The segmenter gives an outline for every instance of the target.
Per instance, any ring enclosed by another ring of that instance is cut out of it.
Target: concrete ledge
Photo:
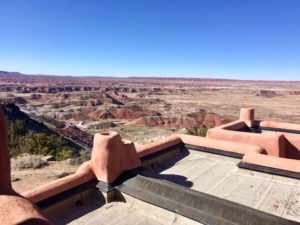
[[[182,143],[181,138],[176,135],[172,135],[164,139],[150,143],[145,145],[139,146],[136,147],[137,153],[140,159],[141,158],[145,156],[156,152],[173,146],[178,144]]]
[[[89,161],[81,165],[75,174],[70,175],[65,177],[46,184],[40,186],[32,190],[22,193],[22,195],[34,203],[37,203],[41,201],[56,195],[70,189],[92,180],[96,177],[95,176],[91,169],[89,165]]]
[[[280,128],[268,127],[261,126],[260,128],[261,130],[270,131],[278,132],[289,133],[296,134],[300,134],[300,130],[293,130],[284,128]]]
[[[209,148],[200,146],[186,144],[185,147],[189,149],[193,149],[193,150],[205,152],[212,153],[216,154],[221,155],[227,156],[235,158],[242,159],[242,157],[245,155],[243,154],[230,151],[226,151],[218,149],[213,148]]]
[[[169,210],[204,224],[216,224],[220,225],[235,224],[261,225],[262,224],[266,225],[281,224],[299,224],[296,222],[290,221],[264,212],[238,204],[233,202],[218,198],[202,192],[195,191],[171,182],[146,177],[138,175],[138,176],[127,181],[118,187],[121,192],[133,197],[141,200]]]
[[[300,125],[298,124],[286,123],[271,121],[261,121],[259,124],[260,127],[268,128],[273,129],[281,129],[285,130],[292,131],[300,132]]]
[[[245,154],[242,160],[242,163],[245,164],[245,163],[260,166],[286,171],[287,172],[286,174],[290,173],[288,172],[300,173],[300,164],[299,160],[293,159],[283,158],[267,155],[262,154],[257,152],[250,152],[246,154]]]
[[[94,187],[94,183],[93,181],[89,181],[89,182],[84,183],[74,187],[66,190],[55,195],[47,198],[36,203],[37,206],[42,210],[44,210],[54,205],[64,201],[76,195],[80,195],[83,192],[93,188]]]
[[[284,137],[283,135],[279,133],[269,134],[259,134],[255,133],[239,132],[240,131],[222,129],[217,127],[218,128],[209,129],[207,133],[207,137],[209,138],[229,141],[241,143],[255,145],[260,147],[266,150],[268,154],[268,155],[277,156],[282,156],[283,154],[284,146]]]
[[[268,167],[266,166],[249,163],[241,161],[238,165],[239,168],[247,169],[261,172],[268,173],[274,175],[279,175],[281,176],[293,178],[300,179],[300,173],[298,172],[289,171],[277,168]]]
[[[184,144],[189,146],[193,146],[194,149],[203,150],[203,151],[211,149],[217,150],[214,152],[225,153],[222,155],[226,155],[226,151],[229,154],[233,153],[232,155],[240,156],[237,158],[240,158],[249,151],[260,152],[262,153],[266,151],[262,148],[255,145],[240,143],[231,141],[223,140],[208,138],[200,137],[189,135],[180,134],[177,136],[179,136]]]

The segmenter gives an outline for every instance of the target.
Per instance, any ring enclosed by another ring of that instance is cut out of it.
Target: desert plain
[[[165,137],[177,132],[185,132],[193,126],[214,127],[238,118],[240,108],[245,107],[255,108],[257,119],[271,120],[294,123],[300,123],[300,81],[233,80],[204,78],[125,77],[87,77],[36,75],[25,75],[20,73],[0,71],[0,100],[12,102],[30,117],[44,123],[61,134],[81,144],[86,148],[90,148],[92,144],[92,138],[95,133],[110,130],[118,131],[123,138],[131,140],[138,144],[145,144]],[[76,168],[63,162],[49,162],[47,167],[39,169],[13,170],[13,176],[18,178],[13,184],[17,191],[25,191],[50,180],[57,179],[63,173],[68,174],[74,172]]]

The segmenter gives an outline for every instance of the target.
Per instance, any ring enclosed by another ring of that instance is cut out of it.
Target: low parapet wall
[[[268,155],[276,156],[279,157],[283,157],[284,155],[284,144],[285,140],[283,135],[274,133],[275,134],[262,134],[250,133],[235,131],[217,127],[213,129],[209,129],[206,137],[209,138],[221,140],[225,140],[235,142],[255,145],[260,147],[266,150]]]
[[[118,146],[115,146],[116,142],[112,145],[105,145],[101,142],[102,138],[100,134],[95,136],[94,147],[92,157],[92,161],[85,162],[77,171],[75,174],[59,179],[38,187],[32,190],[22,193],[23,196],[36,203],[51,197],[69,189],[73,188],[96,178],[104,182],[111,183],[120,175],[125,171],[135,168],[139,166],[127,155],[123,157],[122,154],[114,160],[109,160],[109,154],[112,153],[116,158],[116,153],[111,151],[107,148],[113,148],[116,152],[117,148],[121,151],[127,152],[127,150],[122,149],[123,143],[120,138],[115,132],[112,136],[118,139]],[[217,141],[213,139],[181,134],[176,134],[161,140],[144,145],[136,147],[136,153],[138,158],[142,158],[146,156],[180,144],[187,144],[191,145],[217,149],[228,152],[234,152],[243,155],[249,151],[262,152],[265,150],[257,146],[227,141]],[[99,160],[98,161],[94,154],[102,152],[101,156],[104,161],[103,154],[107,162],[110,162],[110,167],[113,167],[116,162],[120,166],[120,161],[125,160],[130,163],[124,163],[122,168],[118,167],[107,169],[108,165]],[[112,177],[111,182],[107,182],[106,177]],[[99,177],[97,177],[95,171],[98,171]],[[102,148],[106,148],[105,150],[101,150]],[[105,137],[109,136],[108,133]]]
[[[294,159],[282,158],[277,157],[268,155],[264,155],[258,152],[253,151],[246,154],[245,155],[242,160],[245,163],[249,163],[263,166],[268,167],[275,168],[283,170],[291,171],[295,172],[300,173],[300,164],[299,160]]]
[[[279,158],[276,154],[270,155],[270,149],[278,154],[285,143],[282,139],[282,134],[264,135],[249,133],[236,132],[222,129],[219,127],[208,131],[208,136],[213,138],[206,138],[189,135],[179,134],[173,135],[164,139],[140,146],[135,146],[136,157],[141,158],[174,146],[181,144],[197,146],[204,148],[215,149],[220,151],[236,153],[243,157],[243,162],[258,164],[275,168],[276,165],[286,170],[299,171],[299,166],[290,165],[285,167],[286,163],[277,163]],[[137,159],[130,159],[121,154],[118,160],[109,160],[109,154],[114,152],[110,152],[109,148],[118,149],[125,152],[128,150],[122,149],[124,145],[134,146],[130,143],[124,143],[120,138],[118,134],[115,133],[111,135],[118,139],[118,146],[112,145],[103,145],[101,141],[95,136],[94,152],[103,152],[102,148],[105,148],[104,153],[107,162],[110,161],[110,165],[111,169],[107,170],[108,166],[92,156],[93,164],[89,161],[82,165],[76,173],[41,186],[33,190],[23,193],[23,195],[35,203],[43,200],[96,178],[95,174],[95,170],[101,171],[100,175],[98,179],[109,184],[125,171],[140,166],[135,163]],[[222,127],[230,127],[241,128],[246,125],[242,121],[236,121]],[[120,166],[120,160],[127,160],[123,167],[116,167],[112,164],[118,163]],[[300,142],[291,134],[290,139],[298,145]],[[104,177],[112,177],[109,182]],[[226,137],[223,136],[226,131]],[[292,162],[293,165],[297,160]],[[257,143],[261,143],[260,147]],[[113,156],[116,157],[116,152]],[[106,137],[110,135],[106,134]],[[135,157],[133,153],[132,157]],[[108,175],[112,173],[114,175]],[[276,159],[273,163],[274,158]]]
[[[37,203],[50,197],[54,196],[67,190],[68,190],[95,179],[95,176],[90,165],[90,161],[88,161],[81,165],[75,174],[70,175],[65,177],[40,186],[28,191],[22,193],[23,196],[28,199],[33,203]]]
[[[260,121],[259,125],[260,127],[269,128],[281,129],[292,130],[299,131],[300,133],[300,125],[298,124],[285,123],[272,121]]]
[[[249,128],[258,126],[276,129],[293,130],[298,129],[300,132],[300,124],[279,123],[270,121],[258,121],[254,120],[254,110],[241,110],[241,115],[239,120],[208,130],[207,137],[216,139],[250,144],[258,146],[265,149],[265,153],[257,151],[250,151],[245,154],[242,160],[243,164],[249,164],[261,166],[260,170],[266,171],[265,167],[280,170],[278,174],[284,174],[280,171],[289,171],[299,173],[300,171],[300,135],[286,132],[269,133],[263,134],[247,132],[242,132],[244,126],[246,131],[249,123]],[[247,121],[243,121],[246,117]],[[252,114],[247,116],[247,113]],[[292,175],[295,176],[299,175]]]
[[[150,154],[152,154],[159,151],[176,145],[182,143],[182,141],[180,137],[176,135],[172,135],[168,137],[161,140],[156,141],[145,145],[137,146],[136,149],[139,158],[141,158]]]
[[[250,151],[258,152],[261,153],[265,153],[264,149],[258,146],[253,145],[234,142],[231,141],[217,140],[209,138],[199,137],[190,135],[178,134],[178,137],[180,137],[181,141],[185,144],[196,146],[199,146],[208,148],[215,149],[227,152],[232,152],[237,153],[243,155]]]

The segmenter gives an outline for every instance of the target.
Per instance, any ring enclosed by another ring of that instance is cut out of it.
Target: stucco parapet
[[[137,153],[140,158],[158,151],[171,147],[178,144],[182,143],[181,138],[177,135],[175,134],[168,137],[151,143],[144,145],[137,145]]]
[[[113,131],[109,131],[95,134],[93,147],[91,159],[91,166],[98,180],[103,181],[101,182],[111,183],[116,180],[118,176],[122,174],[124,171],[132,169],[139,167],[141,163],[134,145],[133,142],[127,140],[123,141],[118,133]]]
[[[31,201],[35,203],[36,203],[53,196],[62,192],[70,189],[80,185],[81,184],[88,182],[94,179],[95,177],[90,165],[90,161],[86,161],[88,162],[83,163],[77,170],[75,174],[69,175],[63,178],[58,179],[46,184],[37,187],[31,190],[22,193],[22,195]]]

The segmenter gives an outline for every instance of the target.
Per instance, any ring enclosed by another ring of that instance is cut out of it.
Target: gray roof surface
[[[161,174],[176,174],[186,177],[191,189],[199,191],[225,199],[285,218],[300,222],[300,180],[291,178],[268,174],[245,169],[238,168],[237,164],[240,160],[235,158],[197,151],[190,150],[190,154],[186,157],[178,161],[171,167],[161,172]]]

